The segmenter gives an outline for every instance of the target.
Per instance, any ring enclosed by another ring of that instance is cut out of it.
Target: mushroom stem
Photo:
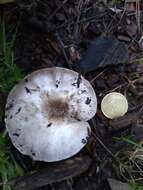
[[[69,109],[68,104],[68,102],[64,100],[60,99],[51,99],[51,101],[50,99],[48,103],[47,107],[48,105],[49,115],[49,119],[51,120],[56,119],[54,120],[59,119],[64,119],[64,117],[67,117]]]

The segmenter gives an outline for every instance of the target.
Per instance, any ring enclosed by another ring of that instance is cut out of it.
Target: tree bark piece
[[[36,172],[32,174],[27,175],[20,177],[18,177],[9,182],[10,185],[16,190],[30,190],[38,188],[49,184],[65,180],[73,177],[79,175],[84,172],[88,169],[91,162],[91,160],[89,157],[85,156],[86,157],[78,157],[61,162],[53,164],[54,163],[49,163],[49,166],[41,171]]]

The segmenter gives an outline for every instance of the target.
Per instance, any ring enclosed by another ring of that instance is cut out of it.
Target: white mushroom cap
[[[97,108],[97,101],[95,93],[90,83],[76,72],[64,68],[52,67],[54,68],[42,69],[34,72],[26,77],[17,85],[13,88],[8,97],[6,107],[6,126],[12,141],[16,148],[22,153],[30,156],[35,160],[47,161],[49,162],[62,160],[71,157],[80,151],[86,144],[90,134],[90,125],[86,122],[95,115]]]
[[[112,92],[112,93],[107,94],[103,99],[101,103],[101,109],[104,115],[108,118],[112,119],[117,118],[122,116],[127,112],[128,108],[128,103],[126,97],[120,93],[116,92]]]

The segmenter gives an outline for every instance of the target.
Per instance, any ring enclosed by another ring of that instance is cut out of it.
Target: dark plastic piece
[[[87,73],[88,72],[93,71],[100,67],[104,67],[108,65],[116,65],[120,63],[122,63],[128,60],[128,52],[127,48],[123,42],[121,42],[114,37],[101,37],[103,36],[99,37],[90,45],[82,59],[74,64],[74,68],[78,71],[83,73]]]

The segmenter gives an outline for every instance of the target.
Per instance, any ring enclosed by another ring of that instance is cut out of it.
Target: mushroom
[[[69,158],[79,152],[86,144],[90,135],[90,127],[87,121],[95,115],[97,108],[97,102],[96,95],[90,83],[78,73],[68,69],[56,67],[42,69],[32,73],[27,76],[18,84],[13,88],[8,96],[6,107],[5,117],[6,127],[10,137],[15,147],[23,154],[28,155],[34,160],[45,161],[49,162],[58,161]]]
[[[103,99],[101,103],[101,109],[104,115],[108,118],[112,119],[117,118],[122,116],[127,112],[128,108],[128,103],[126,97],[120,93],[116,92],[112,92],[112,93],[107,94]]]

